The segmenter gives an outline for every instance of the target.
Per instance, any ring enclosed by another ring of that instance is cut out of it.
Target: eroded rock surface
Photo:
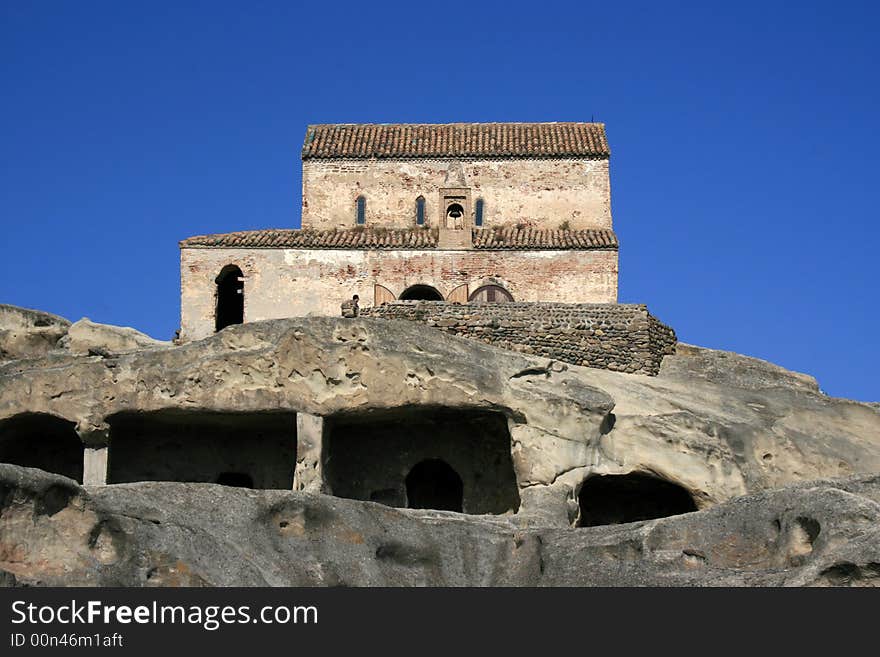
[[[86,474],[109,464],[109,481],[135,482],[83,489],[69,479],[10,466],[1,471],[0,568],[22,583],[110,584],[842,584],[877,583],[876,525],[880,463],[880,414],[875,405],[827,397],[810,377],[739,355],[681,345],[654,377],[578,367],[517,354],[408,322],[375,319],[295,318],[229,327],[209,338],[180,346],[118,341],[102,349],[103,336],[120,332],[87,326],[90,343],[80,356],[56,349],[0,365],[0,459],[18,463],[22,453],[45,443],[43,470]],[[415,459],[431,458],[432,439],[454,440],[458,434],[470,441],[453,464],[462,477],[464,511],[495,516],[404,510],[408,493],[381,482],[404,475]],[[641,494],[651,496],[654,513],[676,516],[639,523],[579,528],[583,525],[655,517],[630,503]],[[68,453],[65,468],[53,469],[51,439],[87,453],[86,465],[76,469],[77,453]],[[253,478],[228,470],[222,451],[236,442]],[[157,483],[161,480],[213,481],[213,470],[237,485],[290,490],[245,490],[205,483]]]
[[[112,447],[111,419],[125,413],[214,411],[297,412],[330,418],[392,411],[440,408],[503,414],[510,432],[512,460],[521,501],[520,513],[565,526],[578,520],[578,490],[587,476],[646,472],[684,487],[702,509],[743,494],[775,488],[799,481],[880,471],[880,414],[870,405],[826,397],[807,378],[753,359],[723,375],[730,355],[687,347],[667,360],[659,377],[624,374],[538,360],[406,322],[371,319],[299,318],[231,326],[210,338],[181,346],[108,356],[49,355],[41,359],[15,361],[0,367],[0,421],[24,413],[39,413],[69,421],[89,448]]]
[[[515,517],[469,516],[455,513],[404,509],[310,493],[247,490],[209,484],[149,483],[110,486],[86,491],[70,480],[31,469],[0,465],[0,572],[6,585],[161,586],[414,586],[562,585],[767,586],[880,586],[880,476],[809,482],[735,499],[708,510],[639,523],[578,529],[528,526]]]
[[[51,354],[60,355],[67,353],[78,355],[108,355],[172,346],[172,342],[160,341],[132,328],[95,323],[85,317],[74,323],[62,317],[41,311],[0,304],[0,362],[16,360],[41,358]]]
[[[172,346],[171,341],[160,341],[132,328],[107,325],[93,322],[87,318],[83,318],[69,326],[67,334],[58,345],[76,355],[101,355],[114,354]]]
[[[63,318],[49,313],[4,304],[0,304],[0,361],[44,356],[57,347],[57,343],[67,332],[71,322]]]

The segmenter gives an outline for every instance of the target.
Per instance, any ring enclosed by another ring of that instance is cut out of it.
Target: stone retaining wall
[[[458,336],[473,338],[510,350],[584,366],[622,372],[654,375],[658,373],[663,356],[674,353],[676,338],[674,331],[651,315],[645,305],[639,304],[481,303],[455,304],[437,301],[397,301],[379,306],[361,309],[362,316],[423,322]]]

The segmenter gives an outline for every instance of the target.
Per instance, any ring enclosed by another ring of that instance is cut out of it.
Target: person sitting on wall
[[[344,318],[353,318],[358,316],[359,310],[359,297],[356,293],[351,300],[343,302],[341,305],[341,313]]]

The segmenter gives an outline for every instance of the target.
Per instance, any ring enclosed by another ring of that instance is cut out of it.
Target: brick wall
[[[621,304],[506,303],[500,304],[454,304],[424,301],[403,301],[362,309],[362,316],[417,321],[459,336],[477,339],[502,348],[579,365],[616,371],[653,375],[658,373],[663,356],[674,353],[676,339],[674,331],[651,315],[645,305]]]

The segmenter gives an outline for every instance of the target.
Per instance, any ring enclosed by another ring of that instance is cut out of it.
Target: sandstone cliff
[[[7,450],[5,460],[23,465],[60,422],[86,452],[103,454],[108,482],[138,482],[84,487],[56,475],[7,465],[0,469],[0,564],[10,582],[33,584],[349,584],[353,585],[464,584],[878,584],[880,557],[877,524],[880,495],[880,414],[875,406],[825,396],[811,378],[747,357],[682,345],[654,377],[583,368],[524,356],[406,322],[376,319],[296,318],[229,327],[210,338],[181,346],[91,348],[82,355],[47,348],[0,366],[0,444],[27,441],[35,450]],[[464,513],[406,509],[405,475],[415,460],[443,458],[460,473]],[[256,491],[209,484],[244,462]],[[39,466],[52,470],[51,453]]]

